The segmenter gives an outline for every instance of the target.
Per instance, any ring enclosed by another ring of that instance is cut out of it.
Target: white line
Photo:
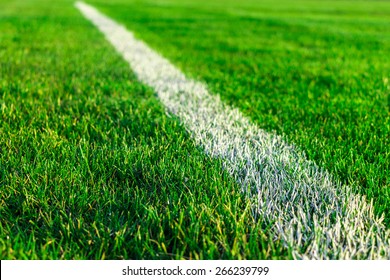
[[[187,78],[183,73],[141,41],[134,38],[133,34],[89,5],[79,2],[75,5],[106,37],[130,65],[140,81],[154,88],[159,98],[169,111],[177,116],[192,136],[198,145],[202,146],[206,153],[213,157],[222,159],[225,168],[254,200],[253,210],[256,217],[271,226],[271,231],[275,239],[279,239],[292,250],[294,258],[301,259],[390,259],[390,236],[382,222],[383,218],[374,216],[372,203],[368,204],[364,197],[353,194],[347,186],[343,186],[330,176],[328,172],[319,168],[315,163],[308,161],[298,149],[284,142],[282,138],[265,132],[253,124],[237,110],[223,104],[217,96],[209,94],[205,85]]]

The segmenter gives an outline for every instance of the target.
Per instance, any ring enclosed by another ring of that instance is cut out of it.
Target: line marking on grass
[[[186,78],[182,72],[146,45],[125,28],[85,3],[77,2],[76,7],[104,34],[106,38],[124,58],[128,62],[140,81],[153,88],[169,112],[177,116],[195,140],[211,157],[222,159],[224,167],[236,180],[253,201],[253,214],[271,228],[270,233],[274,239],[279,239],[290,249],[294,258],[301,259],[390,259],[390,233],[383,224],[383,217],[377,217],[374,213],[372,203],[367,203],[364,197],[353,194],[348,186],[344,186],[326,171],[318,167],[314,162],[307,160],[304,154],[293,146],[288,144],[279,136],[265,132],[252,123],[237,110],[222,103],[219,96],[210,94],[205,84]]]

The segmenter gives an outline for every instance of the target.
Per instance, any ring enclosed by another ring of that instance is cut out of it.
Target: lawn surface
[[[152,90],[139,83],[129,67],[91,24],[75,9],[71,0],[0,0],[0,259],[121,259],[181,259],[226,259],[291,258],[289,251],[267,235],[267,230],[253,219],[247,199],[240,192],[240,187],[222,170],[220,162],[208,158],[192,141],[177,119],[167,115]],[[390,225],[390,126],[389,103],[390,77],[390,3],[385,1],[275,1],[169,1],[93,0],[88,2],[134,31],[136,35],[169,59],[190,76],[206,82],[212,92],[220,95],[225,102],[237,107],[263,129],[280,134],[306,152],[307,156],[362,194],[374,200],[376,213],[386,214],[386,225]]]
[[[306,0],[292,1],[254,0],[236,1],[232,0],[194,1],[187,0],[145,1],[114,0],[109,2],[101,0],[87,0],[103,12],[124,24],[140,38],[173,62],[190,76],[206,82],[212,92],[219,94],[225,102],[237,107],[262,128],[284,136],[290,143],[294,143],[306,152],[307,156],[362,194],[373,200],[378,214],[386,213],[386,224],[390,224],[390,1],[332,1]]]

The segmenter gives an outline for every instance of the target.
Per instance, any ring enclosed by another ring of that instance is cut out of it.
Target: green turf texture
[[[173,62],[191,77],[204,81],[213,93],[220,94],[224,102],[237,107],[260,127],[284,136],[288,142],[293,143],[307,154],[308,158],[314,161],[373,202],[378,215],[385,214],[385,223],[390,225],[390,1],[383,1],[273,0],[198,0],[156,0],[146,1],[114,0],[109,2],[101,0],[87,0],[105,13],[124,24],[140,38]]]
[[[88,21],[74,8],[72,0],[0,0],[0,259],[7,259],[217,259],[291,258],[289,252],[267,236],[267,230],[253,220],[248,202],[232,179],[222,171],[220,163],[207,157],[191,140],[177,119],[166,114],[153,91],[137,82],[129,67]],[[387,213],[386,223],[390,226],[390,117],[389,113],[390,71],[390,3],[385,1],[260,1],[249,0],[168,1],[95,0],[86,1],[125,25],[190,76],[206,82],[211,90],[229,104],[236,106],[262,128],[280,134],[306,152],[309,157],[351,186],[358,192],[373,199],[377,213]]]
[[[25,0],[1,1],[0,20],[0,136],[0,259],[232,259],[289,258],[288,250],[271,241],[260,224],[254,221],[248,202],[232,178],[223,172],[220,163],[209,159],[192,141],[176,119],[168,116],[153,91],[137,82],[129,67],[99,33],[73,6],[73,1]]]

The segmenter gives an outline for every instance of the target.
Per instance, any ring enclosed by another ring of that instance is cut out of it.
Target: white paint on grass
[[[152,87],[169,112],[177,116],[198,144],[212,157],[222,159],[224,167],[237,181],[254,202],[253,210],[256,217],[271,227],[273,237],[280,240],[291,249],[295,258],[302,259],[369,259],[390,258],[390,241],[389,234],[382,222],[383,218],[374,216],[372,204],[367,203],[364,197],[353,194],[347,186],[343,186],[326,171],[321,169],[313,162],[307,160],[299,150],[283,141],[281,137],[267,133],[253,124],[237,110],[223,104],[218,96],[210,94],[204,84],[187,78],[183,73],[141,41],[134,38],[133,34],[89,5],[79,2],[75,5],[105,36],[130,65],[140,81]]]

